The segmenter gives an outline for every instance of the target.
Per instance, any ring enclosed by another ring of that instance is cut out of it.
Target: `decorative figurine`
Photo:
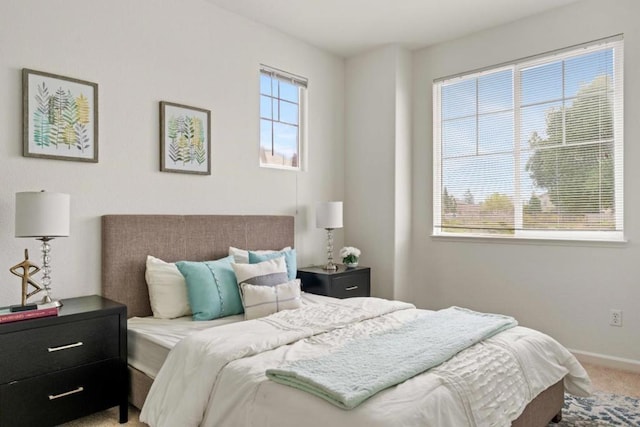
[[[30,276],[40,271],[40,267],[37,266],[29,261],[28,250],[25,248],[25,260],[9,269],[12,274],[22,278],[22,306],[26,306],[27,299],[41,291],[44,290],[42,286],[36,282]],[[28,289],[29,284],[35,288],[32,292],[28,292],[29,288]],[[22,268],[22,273],[18,272],[20,268]]]

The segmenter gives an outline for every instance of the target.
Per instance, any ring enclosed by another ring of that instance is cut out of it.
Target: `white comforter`
[[[139,418],[154,427],[173,426],[345,426],[507,426],[523,411],[526,404],[542,391],[564,377],[566,389],[573,394],[588,395],[590,383],[585,371],[573,356],[553,339],[539,332],[519,326],[501,333],[460,353],[442,365],[379,393],[351,411],[343,410],[311,394],[267,380],[265,371],[288,361],[317,357],[327,353],[351,339],[394,328],[415,318],[421,311],[409,304],[372,298],[353,298],[324,304],[309,304],[297,310],[284,311],[265,318],[226,325],[198,332],[184,339],[171,352],[153,384]]]

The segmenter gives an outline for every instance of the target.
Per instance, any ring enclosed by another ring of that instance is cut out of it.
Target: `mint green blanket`
[[[480,313],[457,307],[451,307],[437,312],[428,312],[418,318],[395,329],[350,342],[334,352],[321,357],[286,363],[279,368],[266,370],[266,375],[273,381],[300,389],[318,396],[344,409],[352,409],[378,392],[408,379],[444,362],[463,350],[502,331],[517,326],[517,321],[511,317],[493,314]]]

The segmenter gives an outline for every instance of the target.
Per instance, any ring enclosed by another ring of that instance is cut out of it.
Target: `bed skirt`
[[[512,423],[513,427],[547,426],[550,421],[558,422],[561,418],[561,413],[564,403],[564,390],[563,379],[556,383],[545,390],[529,403],[522,414]]]

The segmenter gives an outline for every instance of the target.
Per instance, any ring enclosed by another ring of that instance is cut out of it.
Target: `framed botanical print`
[[[211,174],[211,147],[210,110],[162,101],[160,101],[160,171],[170,172],[209,175]]]
[[[23,97],[23,156],[28,157],[35,157],[98,163],[98,85],[91,82],[44,72],[27,69],[22,69]]]

